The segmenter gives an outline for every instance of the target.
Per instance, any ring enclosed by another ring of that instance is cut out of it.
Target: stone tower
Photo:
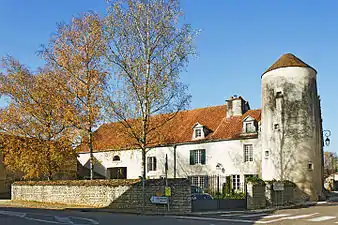
[[[316,70],[302,61],[292,54],[283,54],[262,76],[262,128],[261,132],[262,150],[262,178],[265,180],[289,180],[297,184],[297,197],[314,200],[317,200],[323,194],[322,171],[322,146],[321,125],[320,104],[319,97],[317,93],[316,74]]]

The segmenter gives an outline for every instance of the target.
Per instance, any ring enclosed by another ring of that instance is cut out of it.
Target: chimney
[[[237,95],[233,95],[235,96],[231,96],[229,100],[226,100],[226,118],[230,118],[233,116],[241,116],[250,109],[249,103],[242,98],[241,96],[237,97]]]

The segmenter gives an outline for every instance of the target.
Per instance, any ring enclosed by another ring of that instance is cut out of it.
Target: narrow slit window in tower
[[[277,91],[279,92],[276,92],[276,98],[282,98],[283,96],[282,92],[281,91]]]

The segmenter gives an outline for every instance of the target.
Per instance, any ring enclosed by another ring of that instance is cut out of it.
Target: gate
[[[192,187],[192,196],[200,196],[200,197],[192,199],[192,212],[205,211],[228,210],[242,210],[247,208],[246,185],[244,184],[236,187],[235,188],[233,184],[230,176],[211,175],[213,176],[197,176],[189,177]],[[193,194],[197,187],[201,190],[200,193]]]

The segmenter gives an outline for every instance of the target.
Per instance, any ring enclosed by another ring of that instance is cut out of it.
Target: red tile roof
[[[315,69],[304,62],[291,53],[287,53],[287,54],[282,55],[278,60],[263,73],[263,75],[268,72],[279,68],[290,67],[304,67],[314,69],[312,70],[316,71]]]
[[[226,119],[226,105],[221,105],[219,106],[215,106],[190,110],[187,110],[180,112],[164,126],[157,130],[149,139],[151,141],[150,146],[157,146],[190,142],[194,142],[218,140],[236,139],[240,138],[242,126],[242,120],[249,115],[259,122],[261,118],[261,110],[250,110],[241,116],[236,116]],[[93,144],[94,152],[112,150],[137,148],[136,142],[125,133],[123,127],[119,122],[104,124],[95,131],[93,137],[94,141]],[[211,131],[203,140],[192,140],[193,131],[193,127],[197,122],[207,127]],[[84,142],[78,149],[79,152],[88,152],[88,147]],[[154,120],[164,115],[153,116]]]

